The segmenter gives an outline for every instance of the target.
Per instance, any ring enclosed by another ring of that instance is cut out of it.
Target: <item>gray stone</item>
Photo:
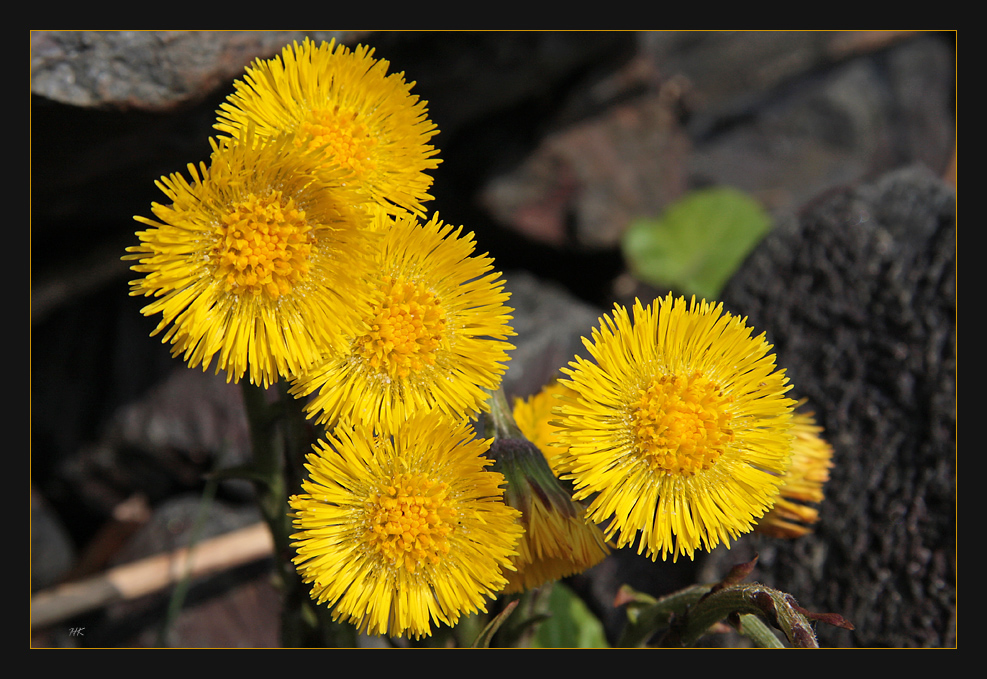
[[[787,370],[796,397],[806,397],[834,450],[834,466],[814,534],[788,542],[757,535],[744,539],[732,550],[716,549],[704,562],[703,578],[712,579],[758,552],[761,558],[752,578],[788,592],[810,611],[840,613],[857,627],[852,632],[820,624],[817,629],[822,646],[939,647],[955,645],[956,579],[956,445],[955,192],[921,166],[902,169],[866,185],[829,194],[770,234],[725,289],[722,298],[726,308],[743,315],[774,344],[779,365]]]
[[[279,53],[284,46],[309,36],[316,40],[335,40],[345,42],[356,36],[352,32],[252,31],[33,31],[31,35],[31,77],[33,93],[54,101],[75,106],[163,111],[194,102],[241,76],[244,68],[256,58],[268,58]]]

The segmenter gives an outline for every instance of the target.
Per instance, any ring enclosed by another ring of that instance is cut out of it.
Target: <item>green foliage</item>
[[[629,226],[622,239],[623,253],[633,275],[644,282],[688,295],[692,294],[712,300],[718,297],[724,285],[753,248],[772,227],[771,218],[757,201],[743,192],[729,187],[716,187],[692,192],[668,208],[660,218],[637,220]]]
[[[540,624],[536,635],[531,645],[534,648],[603,648],[608,647],[602,623],[590,612],[583,601],[561,582],[557,582],[553,585],[548,605],[550,617]]]

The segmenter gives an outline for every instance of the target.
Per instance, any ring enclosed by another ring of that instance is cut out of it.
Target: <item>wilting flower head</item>
[[[281,55],[268,60],[256,60],[218,111],[217,129],[238,139],[251,124],[261,138],[276,138],[288,133],[298,147],[321,149],[324,166],[345,171],[348,183],[362,194],[361,202],[391,213],[407,210],[423,214],[422,201],[432,198],[427,192],[433,179],[424,172],[437,167],[436,151],[428,142],[438,131],[427,117],[426,103],[410,93],[414,83],[406,83],[402,73],[387,75],[388,61],[373,59],[373,50],[359,45],[354,51],[335,42],[316,44],[308,40],[284,47]]]
[[[792,463],[784,476],[779,496],[773,507],[755,527],[757,532],[783,538],[800,537],[813,531],[810,526],[818,521],[819,515],[818,509],[805,503],[821,503],[824,499],[823,485],[829,480],[829,471],[832,467],[832,446],[821,437],[822,427],[818,426],[812,412],[795,412],[792,429],[794,435]]]
[[[355,195],[331,172],[312,174],[318,159],[295,150],[287,138],[268,143],[257,143],[249,134],[243,143],[214,140],[210,166],[188,164],[191,181],[176,172],[156,183],[171,203],[151,205],[158,222],[138,215],[135,219],[151,228],[137,233],[141,244],[127,248],[126,260],[138,260],[131,268],[145,277],[131,282],[131,294],[155,297],[142,311],[145,315],[163,314],[154,334],[168,328],[161,341],[173,343],[172,355],[182,354],[190,367],[207,366],[216,358],[216,370],[226,369],[229,380],[237,381],[246,373],[252,383],[267,385],[301,370],[360,328],[358,313],[368,296],[364,280],[368,259],[364,217],[351,210]]]
[[[507,481],[504,501],[521,511],[521,520],[525,532],[513,561],[516,571],[507,573],[508,583],[502,593],[509,594],[535,588],[584,571],[602,561],[610,551],[598,526],[587,521],[584,508],[572,500],[569,490],[556,478],[542,452],[526,437],[510,413],[502,389],[493,394],[490,409],[488,433],[495,435],[488,456],[495,461],[493,469],[504,474]]]
[[[518,555],[511,560],[516,570],[505,573],[509,584],[501,592],[508,594],[529,590],[584,571],[601,562],[610,551],[599,527],[587,521],[583,507],[575,502],[552,473],[543,455],[534,444],[523,438],[498,438],[492,443],[490,455],[496,462],[494,469],[503,473],[507,481],[505,500],[509,505],[520,510],[525,531],[518,547]]]
[[[751,530],[756,520],[773,505],[792,454],[791,413],[794,402],[784,396],[790,387],[783,371],[775,369],[774,357],[763,335],[753,339],[745,320],[723,313],[722,306],[669,296],[645,308],[636,300],[632,316],[619,304],[584,343],[595,362],[577,356],[564,371],[576,396],[561,396],[558,407],[563,477],[574,481],[576,499],[590,498],[589,518],[604,525],[608,541],[617,534],[619,547],[638,541],[638,551],[653,558],[694,554],[697,548],[711,549]]]
[[[384,232],[374,259],[374,272],[367,279],[378,295],[362,319],[367,330],[352,337],[344,350],[329,356],[296,381],[291,393],[302,396],[318,391],[305,408],[321,422],[332,423],[343,417],[364,424],[380,423],[389,428],[419,411],[435,409],[454,419],[480,412],[487,397],[485,390],[499,387],[512,346],[504,339],[514,333],[509,325],[511,309],[504,304],[509,298],[498,272],[492,272],[492,258],[473,255],[472,234],[462,235],[462,229],[443,224],[436,215],[423,225],[411,214],[398,217],[390,229]]]
[[[486,602],[507,583],[503,571],[511,569],[510,560],[523,530],[517,521],[519,512],[503,503],[503,475],[485,468],[492,462],[484,456],[490,441],[474,438],[470,426],[430,413],[401,424],[395,431],[374,434],[369,427],[342,424],[308,456],[309,479],[303,481],[303,494],[290,498],[297,533],[292,536],[297,555],[294,561],[305,582],[312,584],[311,597],[332,606],[334,619],[345,619],[369,634],[428,636],[433,622],[454,625],[462,615],[486,610]]]

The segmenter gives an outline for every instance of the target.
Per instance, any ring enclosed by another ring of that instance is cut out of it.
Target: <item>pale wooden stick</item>
[[[213,538],[205,540],[190,548],[186,547],[113,568],[100,575],[76,582],[66,583],[35,594],[31,602],[31,628],[38,629],[117,601],[134,599],[158,591],[176,583],[185,576],[196,577],[232,568],[269,556],[273,553],[273,541],[266,523],[259,523]]]

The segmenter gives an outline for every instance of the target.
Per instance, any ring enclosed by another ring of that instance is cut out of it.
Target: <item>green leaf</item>
[[[622,239],[623,253],[633,275],[642,281],[658,287],[668,288],[680,293],[713,300],[718,297],[723,287],[748,254],[770,229],[772,224],[770,216],[756,200],[743,192],[729,187],[716,187],[692,192],[670,206],[659,219],[639,219],[630,225]]]
[[[531,646],[535,648],[604,648],[608,647],[602,623],[590,612],[583,601],[561,582],[556,582],[553,586],[549,601],[549,609],[550,617],[541,624]]]

